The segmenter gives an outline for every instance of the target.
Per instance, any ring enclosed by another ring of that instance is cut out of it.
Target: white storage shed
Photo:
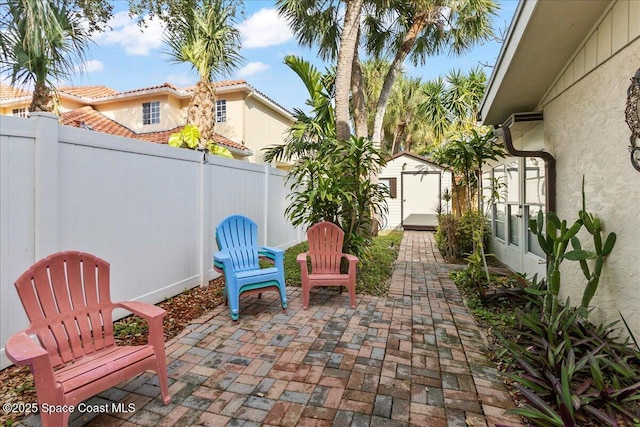
[[[452,173],[449,169],[445,168],[422,156],[409,152],[400,152],[390,158],[379,174],[379,183],[389,188],[390,197],[386,198],[389,210],[382,222],[383,229],[432,230],[438,226],[437,217],[439,210],[445,212],[451,209],[450,203],[442,199],[442,193],[447,189],[451,192]]]

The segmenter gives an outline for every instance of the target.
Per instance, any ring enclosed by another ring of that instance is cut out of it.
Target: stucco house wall
[[[513,140],[515,148],[522,150],[543,150],[554,155],[556,176],[555,210],[559,217],[571,223],[576,220],[582,204],[581,186],[584,175],[587,210],[601,219],[605,233],[616,232],[617,241],[612,253],[606,260],[597,293],[591,303],[594,308],[590,318],[594,322],[619,321],[621,312],[636,335],[640,334],[640,264],[638,257],[640,250],[640,176],[629,161],[630,130],[625,122],[625,108],[630,81],[640,66],[640,2],[632,0],[602,1],[546,2],[542,0],[522,0],[481,106],[483,122],[499,128],[508,127],[515,132]],[[577,262],[565,261],[562,265],[561,298],[569,297],[577,305],[587,284]],[[515,122],[514,115],[527,112],[543,112],[534,126]],[[584,230],[579,233],[584,248],[593,249],[592,237]],[[548,23],[554,20],[572,22],[564,27]],[[550,46],[543,42],[550,38],[558,39],[558,46]],[[533,267],[522,266],[521,272],[532,273]],[[551,69],[558,70],[546,77],[543,73]],[[494,165],[485,168],[486,174]]]
[[[628,150],[630,132],[624,121],[625,100],[630,78],[640,66],[640,38],[603,63],[545,105],[545,141],[547,149],[555,155],[557,164],[557,211],[561,218],[575,218],[581,203],[581,181],[584,174],[587,209],[602,219],[606,233],[614,231],[617,235],[617,243],[612,253],[607,259],[598,291],[592,303],[596,307],[593,314],[595,320],[615,319],[618,309],[632,325],[634,330],[640,332],[640,291],[640,262],[638,258],[640,245],[640,174],[631,167]],[[576,263],[564,262],[563,267],[562,294],[571,296],[574,301],[579,298],[586,283]],[[583,242],[592,240],[584,231],[580,236]]]
[[[178,88],[168,83],[162,85],[123,92],[117,92],[103,86],[67,87],[62,90],[60,113],[71,113],[74,117],[72,122],[74,126],[87,126],[99,131],[122,135],[127,132],[132,133],[134,138],[138,135],[147,135],[141,139],[158,143],[166,142],[167,137],[163,132],[171,131],[185,124],[191,93],[189,88]],[[287,110],[243,80],[217,82],[216,92],[218,100],[224,100],[226,104],[226,121],[215,123],[215,131],[218,136],[218,142],[231,149],[235,159],[256,163],[263,163],[263,154],[262,149],[268,146],[283,144],[288,130],[295,118]],[[27,108],[31,100],[30,93],[0,84],[0,114],[12,115],[15,108]],[[143,103],[158,101],[160,108],[160,123],[143,125]],[[87,118],[90,113],[81,109],[87,106],[99,113]],[[104,123],[103,116],[116,123]],[[284,167],[278,164],[273,166]]]
[[[267,107],[264,103],[258,101],[253,97],[246,97],[244,106],[246,117],[244,121],[245,130],[245,138],[254,142],[252,146],[253,155],[249,157],[250,161],[259,163],[263,162],[263,158],[264,154],[263,149],[269,146],[282,144],[286,139],[290,127],[293,123],[291,117],[284,116],[279,112]]]

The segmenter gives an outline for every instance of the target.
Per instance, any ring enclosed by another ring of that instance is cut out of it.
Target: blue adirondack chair
[[[287,306],[283,261],[284,257],[284,250],[257,245],[257,224],[246,217],[238,215],[226,217],[216,228],[216,240],[220,251],[214,254],[214,269],[225,275],[225,296],[229,305],[232,319],[236,321],[239,316],[239,298],[241,293],[257,293],[261,296],[262,291],[277,290],[280,296],[282,307],[284,312]],[[270,260],[274,266],[267,268],[259,268],[259,258]]]

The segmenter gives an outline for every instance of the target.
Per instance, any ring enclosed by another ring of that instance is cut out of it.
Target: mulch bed
[[[165,341],[177,336],[192,320],[215,308],[223,302],[224,279],[220,277],[210,282],[207,286],[193,288],[156,305],[167,311],[163,324],[164,328]],[[0,403],[5,404],[36,403],[37,399],[33,379],[28,367],[20,367],[12,366],[0,371]],[[138,345],[147,343],[146,329],[136,316],[129,316],[114,323],[115,330],[121,333],[115,337],[119,345]],[[9,425],[18,421],[28,415],[21,413],[7,413],[0,411],[0,426]]]

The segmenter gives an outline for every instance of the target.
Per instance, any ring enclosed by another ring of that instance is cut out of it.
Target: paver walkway
[[[288,287],[289,305],[286,314],[281,313],[276,293],[266,293],[261,300],[249,295],[241,301],[241,313],[238,325],[232,324],[227,307],[221,306],[196,321],[185,331],[167,344],[172,403],[166,406],[161,403],[156,377],[149,372],[87,401],[94,411],[74,414],[71,425],[164,426],[387,426],[522,426],[519,418],[504,415],[505,409],[514,405],[500,380],[496,369],[486,356],[485,339],[466,308],[435,245],[432,233],[407,231],[403,238],[388,297],[357,296],[358,308],[350,309],[347,295],[325,290],[312,290],[310,309],[303,311],[300,288]],[[39,416],[31,416],[22,423],[29,426],[39,425]],[[122,404],[113,411],[115,402]]]

